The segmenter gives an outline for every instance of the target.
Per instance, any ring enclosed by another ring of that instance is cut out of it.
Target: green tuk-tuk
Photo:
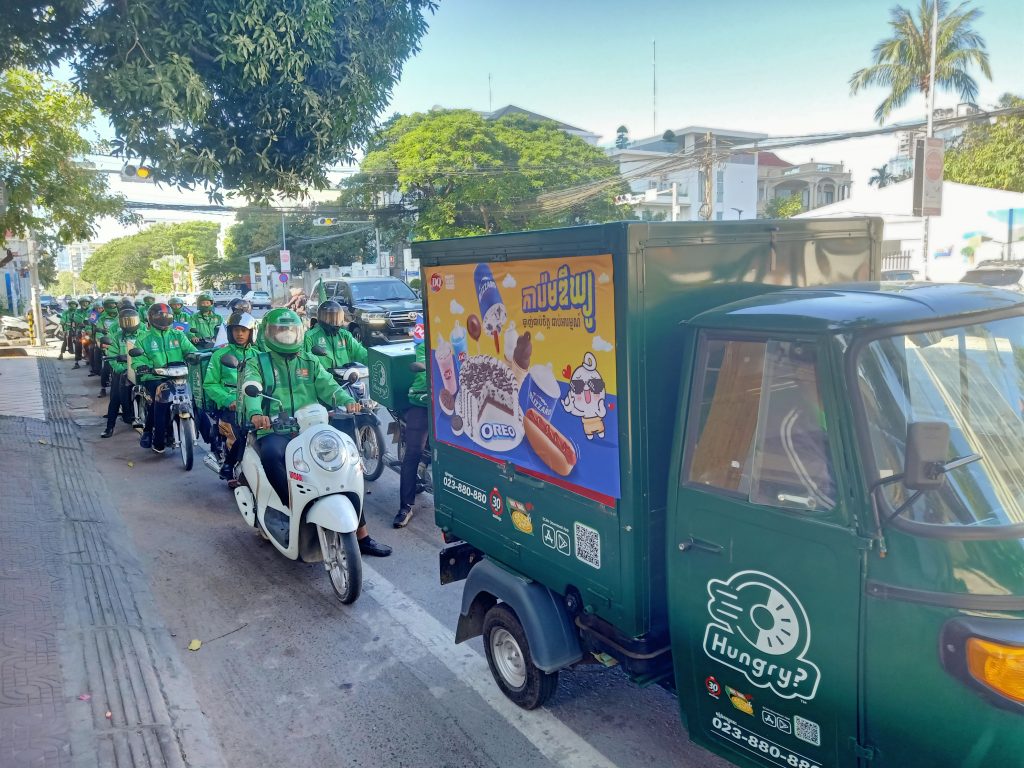
[[[743,766],[998,766],[1024,763],[1024,559],[1024,296],[982,286],[879,282],[881,225],[876,219],[714,223],[624,223],[414,244],[423,279],[432,395],[431,413],[436,521],[450,543],[440,555],[441,583],[465,580],[456,642],[481,635],[496,684],[523,708],[539,707],[554,693],[559,669],[582,663],[617,665],[640,686],[657,683],[676,692],[691,739]]]

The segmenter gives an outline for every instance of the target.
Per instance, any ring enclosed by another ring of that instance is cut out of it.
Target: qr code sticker
[[[574,526],[575,550],[577,559],[597,569],[601,568],[600,541],[599,531],[575,521]]]
[[[821,746],[821,741],[820,728],[818,724],[812,721],[803,718],[798,715],[794,715],[795,736],[800,739],[815,746]]]

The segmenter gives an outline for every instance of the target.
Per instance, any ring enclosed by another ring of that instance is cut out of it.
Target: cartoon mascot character
[[[581,417],[583,429],[588,440],[592,440],[595,436],[603,438],[605,434],[605,427],[603,419],[607,414],[605,403],[605,384],[600,374],[596,369],[596,358],[588,351],[584,356],[582,365],[576,368],[571,375],[568,393],[561,404],[568,413]]]

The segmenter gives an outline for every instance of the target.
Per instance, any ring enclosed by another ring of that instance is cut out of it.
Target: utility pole
[[[713,140],[711,132],[705,133],[705,149],[698,167],[704,175],[703,194],[703,199],[699,211],[700,218],[706,221],[710,220],[712,211],[713,179],[712,175],[714,167],[714,161],[712,149],[712,144]]]
[[[39,282],[38,266],[34,241],[30,230],[26,239],[27,244],[31,292],[31,309],[34,319],[34,325],[35,345],[39,347],[45,347],[45,321],[42,313],[40,301],[41,289]]]
[[[283,250],[287,250],[286,231],[285,219],[285,215],[283,212],[281,215],[282,249]]]
[[[671,187],[671,221],[673,222],[677,221],[678,201],[678,195],[677,182],[672,182]]]
[[[927,104],[927,129],[926,134],[928,139],[933,138],[934,128],[934,113],[936,82],[936,70],[938,27],[939,20],[938,9],[938,0],[933,0],[933,14],[931,34],[930,55],[929,86]],[[924,274],[925,280],[930,280],[929,236],[930,222],[930,217],[922,211],[923,217],[922,246]],[[919,173],[924,173],[924,167],[915,170]]]
[[[652,133],[657,135],[657,89],[656,66],[656,41],[652,41]]]

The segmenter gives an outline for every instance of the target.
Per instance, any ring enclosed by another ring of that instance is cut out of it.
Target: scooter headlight
[[[338,470],[348,457],[344,444],[338,437],[325,430],[315,437],[311,444],[311,450],[315,461],[323,468],[329,470]]]
[[[296,470],[303,473],[307,473],[310,472],[310,468],[308,464],[304,459],[302,448],[298,448],[293,457],[293,464]]]

